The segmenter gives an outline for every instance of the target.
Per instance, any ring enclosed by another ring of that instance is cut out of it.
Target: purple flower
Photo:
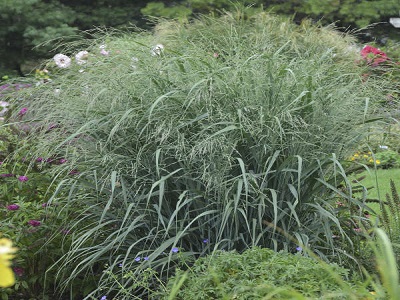
[[[70,171],[69,174],[70,175],[77,175],[81,173],[77,170],[75,169],[74,169]]]
[[[147,257],[146,255],[143,259],[143,260],[148,261],[149,259],[148,255]]]
[[[136,257],[134,260],[137,262],[139,262],[141,259],[141,257]]]
[[[41,222],[37,220],[32,220],[28,221],[28,224],[34,227],[37,227],[41,225]]]
[[[17,276],[21,276],[19,277],[23,276],[24,272],[24,269],[20,267],[14,267],[13,270]]]
[[[8,173],[3,173],[5,174],[0,174],[0,177],[5,177],[3,178],[10,177],[14,177],[14,174]]]
[[[66,163],[68,161],[64,158],[63,158],[59,160],[59,163],[62,164]]]
[[[19,112],[18,114],[19,116],[23,116],[27,113],[28,109],[27,107],[23,107]]]
[[[203,239],[203,243],[207,244],[209,241],[209,239]]]
[[[107,298],[107,296],[103,296],[99,299],[102,300],[106,300]]]
[[[174,246],[171,250],[171,252],[175,253],[179,252],[179,248],[175,247]]]
[[[296,250],[300,252],[301,250],[302,252],[302,247],[298,246],[297,248],[296,246]]]
[[[58,127],[58,124],[50,124],[48,128],[48,130],[51,130]]]
[[[5,90],[9,88],[11,85],[10,84],[6,84],[1,86],[0,87],[1,90]]]
[[[43,158],[42,157],[38,157],[36,160],[36,162],[42,162],[43,160]]]
[[[43,202],[42,207],[45,208],[50,205],[48,203],[44,203]]]
[[[4,164],[2,163],[4,162],[0,161],[0,165]]]
[[[19,181],[24,182],[28,181],[28,177],[26,176],[19,176],[18,179]]]
[[[120,263],[119,262],[118,267],[123,267],[123,265],[124,264]]]
[[[7,209],[11,211],[15,211],[19,209],[20,207],[19,205],[15,204],[10,204],[12,205],[8,205],[7,208]]]
[[[68,229],[64,229],[60,231],[62,232],[62,234],[66,235],[70,234],[71,231]]]

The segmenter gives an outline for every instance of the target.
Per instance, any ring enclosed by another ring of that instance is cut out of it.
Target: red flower
[[[370,45],[366,45],[361,51],[361,55],[368,63],[372,63],[373,66],[377,66],[377,65],[386,61],[389,60],[389,59],[385,53],[379,49],[371,46]]]

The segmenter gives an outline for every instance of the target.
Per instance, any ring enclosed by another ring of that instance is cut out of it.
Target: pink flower
[[[28,221],[28,224],[34,227],[37,227],[41,225],[41,222],[37,220],[32,220]]]
[[[354,228],[354,231],[359,233],[363,230],[361,228]]]
[[[19,205],[15,204],[10,204],[12,205],[8,205],[7,208],[7,209],[11,211],[15,211],[19,209],[20,207]]]
[[[24,182],[28,181],[28,177],[26,176],[19,176],[18,179],[19,181]]]
[[[23,116],[27,113],[28,109],[27,107],[23,107],[19,112],[18,114],[19,116]]]

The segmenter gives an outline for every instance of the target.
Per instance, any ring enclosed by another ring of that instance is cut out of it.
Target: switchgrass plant
[[[63,203],[73,240],[70,250],[55,266],[63,287],[68,288],[85,275],[100,278],[98,287],[85,294],[88,298],[106,294],[119,296],[121,289],[107,273],[130,270],[137,276],[148,267],[154,268],[162,280],[169,275],[177,263],[177,254],[188,259],[206,254],[216,249],[241,251],[253,246],[294,251],[297,245],[286,236],[295,236],[299,243],[307,244],[326,259],[338,254],[332,239],[334,231],[348,241],[351,255],[352,245],[330,205],[326,205],[332,188],[342,183],[345,170],[335,172],[340,169],[339,159],[349,156],[347,149],[357,142],[363,131],[363,125],[370,117],[389,83],[378,77],[363,81],[364,67],[357,65],[358,54],[352,38],[329,28],[316,26],[307,21],[298,26],[286,19],[263,13],[250,17],[235,12],[218,19],[204,17],[189,24],[162,22],[150,33],[103,35],[82,50],[88,50],[85,62],[73,61],[69,67],[57,69],[53,61],[46,66],[54,76],[52,81],[31,90],[23,102],[30,109],[23,119],[36,125],[30,137],[39,143],[33,154],[42,153],[68,159],[53,175],[62,180],[55,193],[67,190],[68,194]],[[126,277],[121,284],[126,288],[133,286],[132,280]],[[138,289],[131,292],[140,298],[147,291]],[[349,201],[355,201],[348,186]]]

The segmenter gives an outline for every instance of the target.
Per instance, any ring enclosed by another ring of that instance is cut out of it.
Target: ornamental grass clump
[[[59,166],[53,176],[64,179],[55,192],[70,190],[63,206],[71,213],[70,228],[74,233],[74,240],[69,251],[56,265],[65,288],[84,273],[102,277],[101,284],[110,286],[110,294],[122,293],[120,288],[113,288],[114,280],[103,273],[104,269],[112,270],[122,263],[125,269],[136,273],[152,265],[163,279],[174,268],[176,256],[169,250],[178,246],[180,258],[202,255],[217,249],[242,251],[252,245],[294,251],[299,242],[305,244],[325,258],[338,254],[331,237],[335,234],[348,239],[333,212],[325,203],[328,187],[343,182],[334,171],[341,168],[337,161],[350,155],[347,151],[358,139],[375,106],[382,97],[386,83],[380,78],[371,79],[364,85],[362,75],[367,67],[356,64],[360,56],[353,44],[353,39],[330,28],[318,27],[306,21],[297,26],[288,19],[263,13],[246,19],[233,13],[219,19],[204,17],[190,24],[160,22],[152,34],[142,32],[101,36],[89,45],[63,51],[69,58],[85,50],[85,64],[71,62],[58,68],[53,60],[45,67],[54,75],[52,81],[32,89],[24,102],[30,113],[23,117],[36,123],[31,138],[39,142],[38,152],[67,158],[68,162]],[[149,257],[146,261],[136,262],[135,257]],[[126,289],[131,283],[127,278],[123,283]],[[99,289],[90,295],[101,295]]]

